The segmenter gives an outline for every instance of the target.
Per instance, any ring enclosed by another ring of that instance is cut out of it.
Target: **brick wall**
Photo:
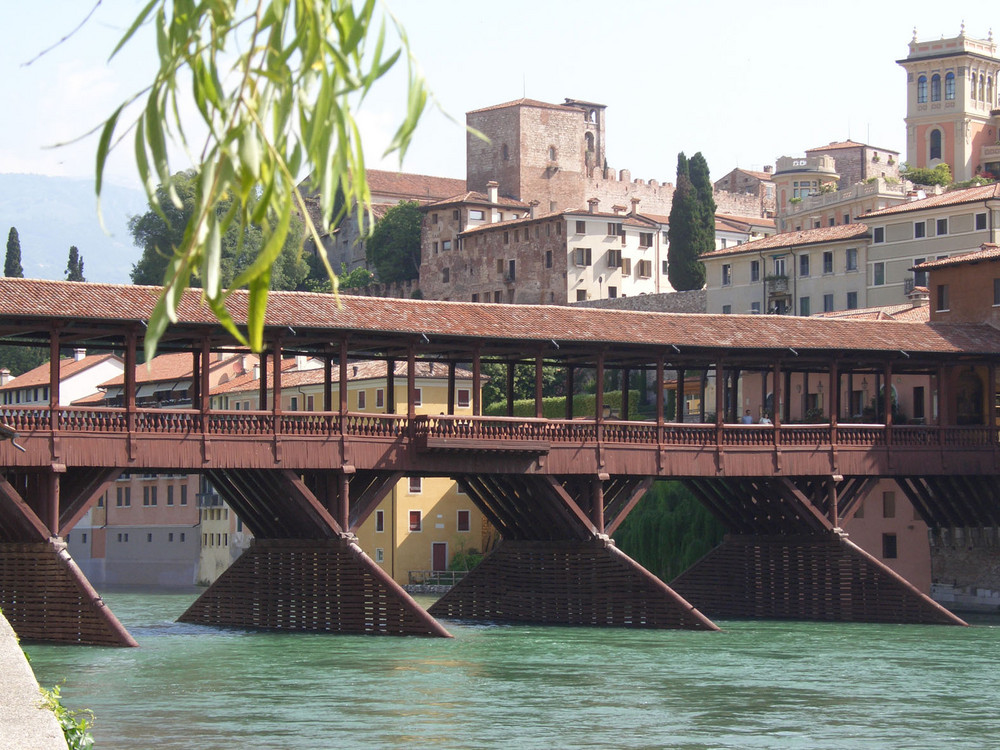
[[[686,313],[703,313],[707,311],[705,290],[692,290],[694,291],[675,292],[664,294],[651,294],[611,299],[593,300],[574,302],[572,306],[611,309],[616,309],[651,312]]]

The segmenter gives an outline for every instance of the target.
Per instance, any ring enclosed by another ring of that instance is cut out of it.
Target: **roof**
[[[516,199],[503,196],[499,196],[495,203],[491,201],[488,196],[480,192],[474,191],[468,191],[463,193],[450,196],[434,202],[424,205],[424,209],[463,203],[473,203],[521,208],[526,210],[530,208],[529,204]]]
[[[868,225],[860,224],[846,224],[829,227],[781,233],[750,241],[734,247],[721,249],[702,254],[701,258],[711,258],[742,253],[750,253],[807,246],[833,242],[868,238]]]
[[[840,150],[858,148],[870,148],[874,150],[882,151],[888,153],[898,154],[899,152],[892,149],[887,149],[849,140],[841,142],[832,142],[824,146],[815,147],[810,149],[806,149],[805,153],[821,152],[825,151]]]
[[[86,356],[78,360],[71,357],[59,359],[60,382],[70,377],[109,360],[121,362],[120,358],[112,354]],[[50,382],[50,362],[46,361],[45,363],[11,379],[6,385],[0,387],[0,391],[15,390],[26,387],[41,386],[48,386]]]
[[[736,167],[717,181],[716,179],[715,183],[725,181],[732,173],[737,172],[751,176],[759,180],[771,182],[773,181],[773,173],[761,171],[752,170]]]
[[[578,107],[549,103],[527,98],[521,98],[515,100],[482,108],[469,111],[467,114],[473,114],[507,108],[524,106],[538,108],[558,110],[582,114],[583,110]]]
[[[840,352],[893,353],[902,351],[947,356],[963,353],[1000,354],[1000,331],[986,324],[938,323],[891,326],[860,321],[815,319],[788,316],[679,314],[599,309],[552,305],[514,305],[348,296],[303,292],[273,292],[269,295],[265,323],[270,331],[283,330],[296,348],[326,346],[340,332],[375,352],[406,341],[435,341],[444,350],[467,351],[477,345],[492,351],[528,351],[528,345],[545,347],[549,357],[579,356],[580,348],[603,344],[622,351],[659,349],[691,354],[722,351],[763,357],[769,352],[835,349]],[[129,324],[147,321],[163,289],[155,287],[7,278],[0,278],[0,321],[10,330],[38,331],[59,321],[68,330],[86,330],[90,341],[121,334]],[[209,335],[229,342],[202,298],[201,289],[187,289],[179,300],[176,324],[167,332],[183,342]],[[235,289],[227,300],[227,309],[236,325],[247,325],[248,292]]]
[[[716,213],[716,220],[746,224],[752,226],[759,226],[773,228],[776,226],[774,218],[753,217]]]
[[[1000,245],[984,242],[979,250],[936,260],[928,260],[914,267],[919,270],[926,270],[965,265],[970,265],[986,261],[994,261],[1000,259]]]
[[[157,355],[148,363],[136,365],[135,382],[139,384],[182,380],[193,378],[193,356],[189,353],[169,353]],[[209,370],[215,370],[232,362],[234,358],[246,356],[245,352],[220,359],[212,360]],[[125,377],[123,373],[99,385],[103,387],[124,385]]]
[[[993,199],[1000,199],[1000,183],[949,191],[922,199],[916,200],[864,214],[866,220],[872,217],[878,217],[944,207],[969,203],[982,202]]]
[[[321,385],[325,383],[325,370],[321,368],[301,370],[289,370],[295,363],[294,359],[283,360],[281,381],[283,390],[308,385]],[[386,361],[370,360],[350,363],[348,367],[348,382],[386,379]],[[228,393],[256,391],[260,386],[260,378],[248,373],[212,388],[212,396]],[[417,360],[415,370],[417,378],[448,378],[448,366],[435,367],[435,363]],[[395,377],[407,378],[407,362],[396,361],[394,371]],[[472,372],[461,368],[456,368],[456,378],[460,380],[472,380]],[[332,383],[339,383],[339,365],[333,365],[331,379]],[[269,368],[265,378],[268,389],[273,386],[272,372]]]
[[[819,313],[813,317],[861,320],[902,322],[909,323],[926,323],[929,319],[929,305],[913,304],[908,302],[895,305],[889,305]]]
[[[369,169],[365,171],[371,194],[386,195],[420,201],[435,200],[463,192],[466,188],[466,180],[417,174]]]

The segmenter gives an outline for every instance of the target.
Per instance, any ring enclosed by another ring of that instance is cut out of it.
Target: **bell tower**
[[[932,168],[941,163],[949,164],[954,179],[961,182],[982,174],[1000,177],[1000,110],[997,86],[1000,63],[991,30],[985,40],[966,36],[964,22],[958,37],[920,42],[915,28],[907,57],[897,61],[907,72],[907,109],[905,121],[907,130],[907,162],[910,166]]]

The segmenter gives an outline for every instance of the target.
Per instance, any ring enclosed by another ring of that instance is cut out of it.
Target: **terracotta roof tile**
[[[908,302],[895,305],[891,305],[835,311],[816,314],[812,317],[860,320],[875,320],[914,323],[926,323],[929,319],[929,307],[925,305],[915,305]]]
[[[559,110],[580,113],[584,113],[580,108],[565,105],[549,103],[527,98],[520,98],[520,99],[493,105],[470,111],[466,114],[472,114],[513,107],[522,106]]]
[[[966,203],[982,202],[993,199],[1000,199],[1000,183],[949,191],[939,195],[935,195],[864,214],[863,219],[937,208]]]
[[[465,203],[471,203],[487,205],[494,205],[518,208],[526,210],[530,208],[529,204],[516,199],[503,196],[498,196],[498,200],[495,204],[490,201],[487,195],[476,191],[469,191],[459,194],[453,195],[431,203],[427,204],[423,207],[425,210],[430,208]]]
[[[858,148],[867,148],[888,153],[898,154],[899,152],[892,149],[888,149],[877,147],[867,144],[847,140],[847,141],[831,143],[827,145],[806,149],[805,153],[809,153],[825,151]]]
[[[60,374],[60,382],[74,375],[111,359],[121,361],[119,357],[111,354],[85,356],[79,360],[72,358],[60,358],[59,366]],[[45,363],[12,379],[5,385],[0,388],[0,392],[39,385],[48,385],[50,381],[50,364],[47,360]]]
[[[709,315],[638,312],[549,305],[509,305],[350,296],[294,292],[271,292],[265,323],[273,329],[294,327],[301,338],[309,334],[326,340],[342,331],[373,342],[404,336],[449,342],[493,344],[498,339],[522,345],[553,341],[590,346],[601,344],[618,347],[661,347],[690,353],[721,350],[759,353],[791,347],[799,351],[833,348],[843,351],[874,352],[911,352],[937,354],[1000,352],[1000,331],[986,324],[952,324],[936,323],[895,326],[854,321],[762,315]],[[147,321],[161,290],[154,287],[0,278],[0,321],[34,325],[57,321],[111,321],[118,328],[124,323]],[[180,300],[177,326],[185,326],[191,331],[218,332],[218,326],[209,309],[202,303],[200,290],[188,290]],[[228,298],[227,309],[237,325],[246,325],[248,294],[238,289]]]
[[[1000,259],[1000,245],[984,242],[979,250],[945,258],[926,261],[914,267],[915,269],[926,270],[942,268]]]
[[[136,366],[135,380],[137,384],[175,381],[193,377],[193,356],[189,353],[169,353],[158,355],[151,360],[148,366],[144,363]],[[226,357],[221,360],[213,360],[210,366],[210,370],[215,370],[232,362],[235,358],[245,356],[243,353]],[[101,387],[124,385],[125,377],[121,374],[101,384]]]
[[[369,169],[366,174],[370,192],[374,195],[388,195],[404,200],[428,201],[440,199],[466,191],[466,183],[465,179],[460,179]]]
[[[717,257],[738,254],[814,245],[830,242],[865,239],[868,235],[868,228],[866,224],[846,224],[830,227],[780,233],[747,242],[737,246],[704,253],[701,257]]]

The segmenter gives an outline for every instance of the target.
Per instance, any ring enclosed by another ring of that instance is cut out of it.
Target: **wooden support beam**
[[[4,477],[0,475],[0,528],[7,538],[0,541],[22,542],[41,541],[48,539],[50,535],[49,530],[41,519],[25,501],[14,487]]]
[[[630,495],[622,507],[614,516],[610,524],[606,524],[605,533],[609,536],[613,536],[622,523],[635,506],[645,495],[656,479],[653,477],[645,477],[635,485]]]
[[[60,490],[61,504],[58,536],[65,537],[78,522],[96,500],[124,471],[120,468],[106,469],[102,468],[69,470],[64,476]]]

